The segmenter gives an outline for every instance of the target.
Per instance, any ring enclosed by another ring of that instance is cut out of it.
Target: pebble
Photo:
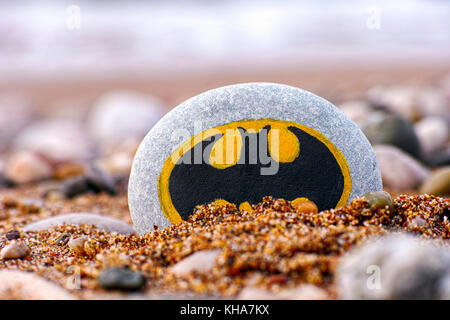
[[[318,213],[318,209],[316,204],[306,198],[299,198],[292,201],[291,205],[296,209],[297,213]]]
[[[128,176],[131,170],[132,165],[133,161],[133,154],[129,153],[121,152],[123,153],[115,153],[105,158],[100,160],[99,166],[105,170],[105,171],[114,176]]]
[[[25,243],[14,240],[13,240],[1,250],[0,255],[1,259],[15,259],[22,258],[26,256],[30,253],[30,248]]]
[[[444,282],[450,275],[450,252],[447,248],[439,247],[433,242],[405,235],[388,235],[376,240],[369,241],[353,249],[341,260],[336,272],[338,294],[341,299],[445,299]]]
[[[310,142],[309,148],[323,150],[319,152],[310,151],[303,153],[302,161],[306,163],[308,170],[283,169],[277,176],[277,197],[291,199],[306,197],[315,202],[320,211],[347,204],[350,200],[367,192],[382,189],[380,174],[372,148],[361,130],[341,111],[329,102],[309,92],[286,85],[267,83],[248,83],[223,87],[203,93],[184,102],[163,117],[150,131],[141,143],[134,159],[129,182],[128,197],[130,210],[135,227],[140,234],[151,232],[155,225],[163,228],[187,219],[197,205],[221,199],[237,205],[247,202],[251,204],[258,203],[263,197],[273,193],[260,189],[273,185],[273,174],[258,174],[252,171],[258,177],[239,180],[242,174],[230,179],[229,173],[226,180],[214,177],[226,171],[212,171],[210,162],[198,159],[211,170],[204,171],[200,170],[186,179],[180,178],[177,183],[172,182],[171,187],[181,189],[194,188],[194,192],[177,191],[176,204],[172,202],[174,198],[168,187],[168,178],[172,173],[170,164],[175,150],[197,133],[222,126],[246,125],[250,129],[259,126],[280,127],[284,134],[282,138],[293,145],[280,155],[279,161],[299,166],[295,149],[300,153],[308,146],[296,148],[297,135]],[[309,188],[302,181],[312,181],[305,178],[314,171],[314,180],[324,175],[322,181],[326,181]],[[226,168],[250,171],[255,167],[241,163],[241,168],[231,168],[238,165],[234,164]],[[218,193],[219,187],[226,189],[227,199]],[[342,183],[332,182],[345,176],[345,192]],[[335,148],[336,156],[330,157],[332,146]],[[298,129],[285,129],[288,124]],[[195,188],[191,184],[195,181],[200,185]],[[224,181],[230,184],[229,188],[224,188]],[[167,168],[161,180],[162,168]],[[272,164],[280,163],[272,157]],[[190,194],[195,195],[195,199],[188,198]],[[325,198],[324,194],[334,195]],[[335,165],[339,161],[342,165]]]
[[[436,167],[449,166],[450,164],[450,143],[447,143],[447,144],[442,150],[438,151],[429,159],[427,159],[427,161],[431,167]]]
[[[74,224],[75,225],[93,225],[97,228],[104,231],[109,232],[114,232],[120,234],[131,234],[136,232],[131,226],[124,222],[120,220],[96,214],[90,213],[72,213],[70,214],[66,214],[53,217],[42,220],[29,224],[24,227],[24,231],[38,231],[50,228],[54,226]]]
[[[368,90],[367,95],[368,100],[373,104],[382,107],[407,119],[414,120],[420,118],[422,113],[420,107],[417,102],[418,89],[413,87],[403,86],[392,86],[388,87],[384,86],[377,86]]]
[[[53,163],[67,162],[83,160],[91,158],[93,154],[93,150],[87,136],[80,123],[68,120],[44,120],[33,124],[22,131],[14,140],[12,149],[20,151],[24,150],[34,152],[42,156]]]
[[[111,195],[116,195],[116,188],[114,179],[107,173],[102,170],[96,169],[92,169],[84,175],[71,178],[66,180],[61,187],[61,191],[63,195],[67,198],[73,198],[79,195],[87,193],[92,192],[97,194],[103,192],[107,193]]]
[[[41,212],[43,207],[44,207],[44,202],[40,199],[31,198],[27,198],[20,201],[17,206],[18,210],[23,214],[37,214]]]
[[[207,272],[214,267],[216,258],[221,254],[221,250],[203,250],[194,253],[180,261],[178,263],[171,267],[170,271],[178,275],[185,275],[191,272]]]
[[[423,117],[439,117],[446,120],[448,124],[450,121],[450,108],[449,101],[445,95],[444,91],[437,88],[427,87],[428,88],[423,88],[419,91],[417,104],[419,105]]]
[[[439,196],[450,196],[450,166],[449,166],[438,169],[431,173],[429,177],[424,181],[420,188],[420,193],[422,193]]]
[[[450,135],[448,124],[443,118],[437,117],[428,117],[421,120],[414,125],[414,128],[419,140],[425,157],[428,159],[432,157],[434,153],[438,152],[444,149],[449,139]]]
[[[103,150],[107,150],[128,139],[132,139],[139,142],[153,126],[164,114],[166,109],[162,102],[154,97],[134,92],[124,91],[113,91],[99,98],[89,116],[89,121],[88,125],[91,136],[98,142]]]
[[[38,276],[38,275],[31,273],[22,271],[10,270],[0,270],[0,299],[11,300],[11,299],[24,300],[72,300],[76,298],[65,290],[53,283]]]
[[[390,194],[388,192],[384,191],[378,191],[374,192],[370,192],[363,195],[363,196],[368,202],[371,208],[371,210],[375,210],[384,208],[388,207],[388,208],[392,213],[394,211],[394,207],[392,198]]]
[[[98,280],[101,286],[106,289],[132,290],[138,290],[142,288],[145,284],[146,280],[142,273],[132,271],[127,268],[110,267],[104,270],[99,274]]]
[[[411,190],[423,182],[429,176],[429,170],[413,158],[396,147],[387,145],[376,145],[374,149],[378,162],[381,173],[384,186],[396,190]]]
[[[14,240],[20,238],[20,232],[16,230],[11,230],[7,232],[5,236],[7,240]]]
[[[87,237],[80,237],[78,238],[71,238],[67,243],[68,246],[72,249],[74,253],[79,254],[84,254],[86,250],[85,249],[85,243],[90,239]]]
[[[53,170],[49,163],[41,157],[37,156],[34,152],[26,151],[21,151],[14,153],[8,157],[5,167],[5,177],[13,182],[18,184],[35,182],[41,180],[51,178]]]
[[[70,239],[70,235],[66,234],[62,234],[61,236],[57,238],[55,242],[57,243],[55,244],[62,246],[62,245],[66,245]]]
[[[392,145],[410,154],[416,158],[421,158],[421,147],[413,126],[409,121],[396,115],[382,114],[376,114],[378,115],[362,126],[362,130],[372,145],[383,144]]]

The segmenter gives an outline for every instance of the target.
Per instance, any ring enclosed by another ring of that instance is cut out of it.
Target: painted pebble
[[[196,205],[213,202],[241,205],[256,204],[265,196],[294,200],[298,198],[306,198],[316,204],[319,211],[345,205],[352,199],[371,191],[378,191],[382,189],[381,177],[373,150],[361,130],[342,112],[329,102],[309,92],[286,85],[266,83],[249,83],[228,86],[209,91],[194,97],[176,107],[159,121],[146,136],[140,146],[134,160],[129,185],[129,206],[136,230],[140,233],[152,232],[154,225],[164,227],[188,219]]]

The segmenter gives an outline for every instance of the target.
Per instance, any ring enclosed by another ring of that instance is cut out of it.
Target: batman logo
[[[240,204],[240,209],[251,209],[250,203],[258,203],[265,196],[292,200],[303,197],[315,202],[320,210],[346,205],[352,188],[348,164],[341,152],[321,133],[313,129],[294,122],[269,119],[238,121],[204,131],[192,137],[183,143],[165,160],[158,182],[159,196],[163,213],[173,224],[188,219],[196,205],[218,201]]]

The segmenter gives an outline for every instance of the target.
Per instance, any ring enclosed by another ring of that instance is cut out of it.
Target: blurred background
[[[150,1],[88,0],[0,1],[0,133],[1,167],[6,185],[17,185],[53,178],[63,178],[79,174],[89,162],[116,176],[127,176],[135,150],[143,136],[163,114],[187,98],[209,89],[240,82],[261,81],[285,83],[311,91],[335,103],[360,126],[376,149],[385,185],[388,189],[446,195],[450,192],[450,148],[449,139],[450,105],[450,2],[445,0],[371,0],[314,1],[238,0],[186,0]]]

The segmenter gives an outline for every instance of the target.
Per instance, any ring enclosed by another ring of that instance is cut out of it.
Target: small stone
[[[1,250],[0,255],[1,259],[15,259],[22,258],[26,256],[30,253],[30,249],[25,243],[14,240],[13,240]]]
[[[389,87],[381,86],[376,86],[367,91],[367,99],[374,105],[382,107],[407,119],[414,120],[420,118],[422,113],[418,104],[418,89],[416,88],[404,86],[393,86]]]
[[[309,200],[306,198],[298,198],[291,202],[292,206],[296,209],[297,213],[317,213],[318,211],[317,205],[313,202]]]
[[[104,231],[109,232],[115,232],[119,234],[129,234],[136,233],[132,226],[120,220],[96,214],[90,213],[72,213],[57,216],[38,221],[27,225],[22,229],[25,231],[38,231],[61,225],[82,225],[84,224],[89,225],[93,225],[97,228]]]
[[[426,160],[427,161],[431,167],[437,167],[450,166],[450,143],[448,143],[442,150],[435,152],[431,158]]]
[[[38,276],[34,273],[12,270],[0,270],[0,299],[15,300],[72,300],[77,298],[75,297],[62,288],[53,283]]]
[[[99,274],[98,280],[101,286],[106,289],[133,290],[139,290],[145,285],[146,281],[145,277],[140,272],[136,272],[132,271],[127,268],[110,267],[104,270]]]
[[[133,155],[128,153],[115,153],[105,158],[100,161],[100,166],[107,172],[114,176],[120,176],[129,175],[132,166],[133,160]]]
[[[7,240],[14,240],[20,238],[20,232],[16,230],[11,230],[7,232],[5,236]]]
[[[112,177],[111,177],[105,172],[95,169],[97,170],[91,170],[88,174],[69,179],[64,182],[61,188],[62,194],[67,198],[72,198],[82,194],[91,192],[98,194],[98,193],[105,192],[111,195],[116,195],[116,190],[115,183]]]
[[[387,207],[389,209],[392,214],[394,211],[393,201],[391,196],[388,192],[384,191],[374,191],[372,192],[368,192],[362,196],[366,199],[370,206],[372,211],[373,210],[382,209]]]
[[[12,154],[8,159],[6,163],[5,170],[5,174],[6,178],[18,184],[34,182],[37,181],[50,178],[53,171],[50,165],[42,158],[36,155],[35,153],[27,151],[23,151]]]
[[[40,155],[51,162],[56,163],[77,161],[84,160],[91,158],[93,149],[80,123],[68,120],[45,120],[33,124],[22,131],[15,139],[13,145],[13,149],[19,151],[30,151]]]
[[[311,93],[285,85],[269,83],[248,83],[228,86],[212,90],[189,99],[166,114],[149,132],[141,143],[134,159],[128,186],[128,201],[134,225],[139,233],[144,234],[152,231],[155,225],[162,228],[187,220],[192,214],[197,205],[222,200],[240,207],[244,203],[258,203],[265,196],[289,199],[305,197],[314,201],[320,211],[346,205],[353,199],[369,191],[382,190],[380,174],[372,148],[361,130],[341,111],[329,102]],[[254,154],[258,150],[268,158]],[[224,143],[234,139],[235,143]]]
[[[439,246],[432,242],[404,235],[389,235],[368,242],[351,250],[347,255],[342,258],[336,273],[338,293],[341,299],[444,299],[443,283],[450,274],[450,254],[448,249]]]
[[[438,169],[431,173],[429,177],[425,180],[420,188],[420,193],[422,193],[439,196],[450,196],[450,166],[449,166]]]
[[[417,161],[407,154],[393,146],[385,145],[376,145],[374,149],[382,175],[383,185],[388,188],[396,190],[411,190],[423,182],[429,176],[429,170]]]
[[[384,144],[388,145],[392,145],[404,151],[417,158],[421,158],[421,151],[420,144],[413,127],[411,123],[401,117],[394,115],[383,114],[376,117],[362,126],[362,130],[372,145]]]
[[[408,221],[408,228],[410,229],[414,229],[419,228],[419,229],[425,226],[426,226],[427,222],[423,218],[416,216],[418,217],[413,218],[409,223]]]
[[[85,252],[85,243],[90,239],[87,237],[81,237],[77,238],[71,238],[67,243],[68,246],[72,249],[74,253],[79,254],[84,254]]]
[[[191,272],[207,272],[215,266],[215,260],[221,252],[221,250],[203,250],[194,253],[180,261],[176,264],[170,268],[171,272],[172,272],[178,275],[185,275]]]
[[[70,239],[70,235],[66,234],[62,234],[61,236],[57,238],[55,242],[57,243],[55,244],[62,246],[62,245],[66,245]]]
[[[438,117],[430,117],[422,119],[413,126],[418,137],[425,157],[428,159],[432,157],[434,153],[438,152],[444,149],[449,138],[450,133],[447,121],[442,118]]]
[[[74,177],[79,176],[85,173],[85,167],[82,163],[66,162],[68,163],[63,163],[55,167],[53,177],[56,179],[63,180]]]
[[[43,201],[39,199],[28,198],[28,199],[21,200],[18,204],[17,209],[23,214],[37,214],[41,212],[44,205]]]
[[[417,104],[419,105],[422,116],[427,117],[438,117],[444,119],[448,122],[450,122],[449,101],[445,94],[442,90],[436,88],[428,87],[427,88],[423,88],[419,91]]]

